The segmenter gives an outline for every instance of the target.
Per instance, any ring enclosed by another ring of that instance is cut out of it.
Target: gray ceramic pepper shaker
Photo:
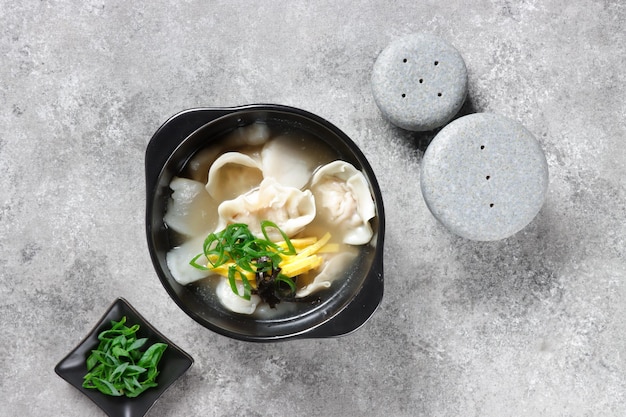
[[[445,125],[459,112],[466,98],[468,86],[467,70],[462,56],[451,44],[436,35],[424,33],[418,33],[399,38],[387,46],[379,55],[374,65],[371,79],[372,91],[376,103],[385,118],[398,127],[412,131],[429,131]]]
[[[499,240],[511,236],[529,224],[539,212],[545,200],[548,186],[548,165],[540,145],[533,135],[520,123],[500,115],[487,113],[479,113],[465,116],[455,120],[443,128],[435,137],[425,152],[421,165],[420,180],[423,197],[432,214],[453,233],[472,240],[485,241]]]

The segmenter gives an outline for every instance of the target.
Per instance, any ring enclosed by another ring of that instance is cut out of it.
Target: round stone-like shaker
[[[455,120],[443,128],[428,146],[423,158],[420,171],[420,180],[423,197],[429,209],[436,218],[453,233],[471,240],[490,241],[506,238],[520,231],[534,219],[545,201],[549,176],[546,158],[538,142],[532,134],[520,123],[500,115],[487,113],[479,113],[465,116]]]
[[[467,93],[468,78],[465,63],[459,52],[445,40],[435,35],[424,33],[419,33],[403,37],[394,41],[380,53],[373,67],[371,82],[373,95],[376,103],[385,118],[398,127],[412,131],[429,131],[444,125],[456,115],[464,103]]]

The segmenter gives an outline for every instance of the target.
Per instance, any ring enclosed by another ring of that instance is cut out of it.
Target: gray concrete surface
[[[149,412],[157,416],[626,416],[626,155],[623,150],[626,133],[626,5],[619,0],[362,1],[248,1],[1,1],[0,6],[0,189],[0,416],[102,416],[103,412],[52,372],[57,362],[76,345],[116,297],[124,296],[161,330],[196,358],[195,366]],[[386,295],[380,309],[359,332],[337,339],[259,345],[233,341],[205,330],[180,311],[164,292],[153,271],[145,244],[143,158],[147,141],[162,122],[181,109],[199,106],[226,106],[268,101],[300,107],[329,119],[354,139],[369,159],[384,190],[388,224],[385,252]],[[520,121],[540,140],[552,174],[546,204],[534,221],[520,233],[501,242],[477,243],[453,236],[430,215],[420,194],[418,167],[431,134],[414,134],[393,127],[381,117],[372,97],[368,78],[378,53],[396,37],[424,30],[444,37],[462,53],[469,71],[469,101],[462,111],[493,111]]]

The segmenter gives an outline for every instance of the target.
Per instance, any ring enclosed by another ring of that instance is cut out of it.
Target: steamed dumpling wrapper
[[[173,191],[164,218],[165,223],[173,230],[177,232],[191,237],[200,236],[206,236],[216,225],[217,221],[210,221],[216,209],[217,205],[206,191],[204,184],[193,180],[177,177],[170,182],[170,187]]]
[[[232,131],[226,138],[211,146],[205,148],[196,153],[189,161],[186,167],[186,170],[191,178],[206,184],[208,180],[208,175],[209,167],[214,163],[218,156],[228,149],[235,149],[240,147],[253,146],[259,146],[265,143],[270,137],[270,129],[266,124],[256,122],[249,125],[238,128]]]
[[[209,168],[223,151],[222,147],[207,147],[193,155],[185,167],[185,176],[187,176],[191,179],[201,182],[206,185],[208,178],[208,174]]]
[[[288,237],[292,237],[300,231],[315,218],[316,210],[314,197],[309,190],[302,191],[296,188],[283,186],[272,178],[265,178],[258,188],[232,200],[225,201],[218,206],[219,221],[217,230],[223,230],[227,225],[235,223],[243,223],[247,224],[251,232],[259,237],[263,237],[259,223],[263,220],[269,220],[275,223]],[[273,229],[269,229],[271,240],[282,240],[281,235]]]
[[[261,152],[262,166],[264,177],[271,177],[275,179],[282,185],[302,189],[309,181],[315,167],[314,162],[307,154],[311,154],[312,150],[301,146],[293,146],[296,139],[292,136],[284,135],[286,136],[279,136],[266,143]]]
[[[232,131],[224,142],[233,148],[248,145],[254,146],[263,144],[270,138],[271,134],[269,126],[267,124],[259,122],[253,122],[255,123],[240,127]]]
[[[342,276],[348,265],[356,258],[357,254],[356,249],[352,248],[341,253],[331,255],[327,255],[328,259],[324,263],[320,272],[312,278],[310,273],[302,276],[298,278],[298,282],[305,282],[305,285],[298,289],[296,293],[297,298],[305,297],[315,292],[332,287],[331,286],[333,281]]]
[[[375,216],[375,208],[368,184],[363,174],[347,161],[335,161],[321,167],[314,174],[311,183],[311,190],[315,198],[318,214],[325,221],[336,228],[332,235],[341,236],[342,242],[353,245],[360,245],[368,243],[372,239],[373,233],[369,220]]]
[[[261,304],[261,298],[257,295],[251,295],[250,300],[247,300],[234,293],[231,288],[228,279],[220,276],[220,280],[216,287],[216,294],[221,304],[226,308],[231,311],[242,314],[253,314],[259,304]],[[239,281],[236,284],[239,294],[242,294],[244,290],[242,285]]]
[[[188,263],[197,255],[203,252],[203,245],[205,237],[201,236],[189,240],[179,246],[172,249],[167,253],[166,258],[167,265],[173,277],[179,284],[184,285],[194,282],[207,277],[213,272],[195,268]],[[207,258],[203,256],[197,262],[201,264],[208,264]]]
[[[258,186],[261,182],[263,178],[263,173],[260,164],[253,158],[245,154],[237,152],[227,152],[219,157],[210,167],[208,175],[208,181],[206,185],[206,190],[216,201],[220,202],[234,198],[243,194]]]

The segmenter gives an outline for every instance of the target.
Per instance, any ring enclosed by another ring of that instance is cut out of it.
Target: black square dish
[[[55,366],[55,372],[93,401],[110,417],[140,417],[145,415],[163,393],[193,365],[193,358],[165,337],[148,322],[123,298],[118,298],[111,306],[83,341],[62,360]],[[99,333],[110,328],[112,320],[119,321],[123,316],[127,316],[127,324],[139,324],[138,337],[148,337],[148,344],[162,342],[168,345],[159,364],[160,372],[157,379],[158,386],[145,391],[136,398],[118,397],[108,396],[94,389],[87,389],[82,387],[84,377],[87,372],[86,360],[92,349],[96,349],[99,343],[98,337]]]

